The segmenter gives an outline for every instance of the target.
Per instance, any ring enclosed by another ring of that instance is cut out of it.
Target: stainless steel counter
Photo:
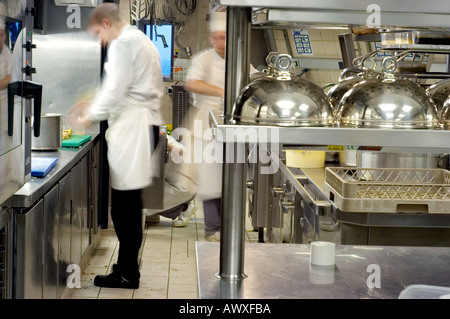
[[[310,266],[310,245],[302,245],[246,243],[245,254],[245,273],[248,277],[241,281],[229,282],[215,278],[219,268],[219,243],[197,242],[196,244],[199,285],[199,297],[203,299],[222,298],[253,299],[318,299],[396,299],[402,290],[413,284],[420,284],[450,287],[450,277],[447,266],[450,262],[450,248],[431,247],[352,246],[336,245],[336,267]],[[379,282],[380,288],[375,287]]]
[[[96,132],[90,132],[86,134],[93,136],[91,140],[83,145],[79,148],[73,148],[61,147],[59,150],[51,152],[32,152],[32,157],[57,157],[58,159],[56,164],[45,177],[33,177],[20,189],[11,198],[13,208],[26,208],[30,207],[50,189],[56,183],[90,150],[97,140],[100,134]]]

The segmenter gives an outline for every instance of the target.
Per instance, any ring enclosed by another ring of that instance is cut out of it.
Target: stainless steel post
[[[217,277],[227,280],[239,280],[244,278],[245,215],[245,163],[238,163],[239,148],[244,146],[233,143],[224,146],[224,155],[222,201],[222,218],[220,248],[220,269]],[[227,41],[226,64],[225,111],[225,123],[230,123],[233,106],[240,91],[247,83],[249,72],[249,61],[248,57],[249,47],[250,19],[251,8],[244,8],[228,7],[227,12]],[[232,151],[234,156],[229,156]]]
[[[225,116],[225,121],[228,125],[230,123],[233,106],[241,90],[248,83],[249,69],[249,62],[250,24],[251,8],[246,8],[228,7],[227,12],[226,67],[225,96],[224,112]]]

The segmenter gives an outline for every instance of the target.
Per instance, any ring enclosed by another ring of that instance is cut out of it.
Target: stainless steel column
[[[220,245],[220,268],[218,277],[227,280],[239,280],[244,278],[245,215],[245,163],[238,163],[238,148],[243,146],[236,143],[224,145],[225,162],[223,168],[222,213],[221,238]],[[243,8],[229,7],[227,13],[227,35],[226,68],[225,107],[225,123],[231,123],[231,117],[233,106],[240,91],[247,83],[249,72],[249,58],[248,60],[251,8]],[[232,149],[234,156],[227,156]]]

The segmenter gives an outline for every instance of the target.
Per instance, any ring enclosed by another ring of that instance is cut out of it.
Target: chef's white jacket
[[[108,52],[108,60],[105,64],[105,77],[101,87],[86,116],[90,121],[97,121],[108,120],[109,127],[105,136],[108,146],[108,159],[111,177],[111,187],[118,190],[129,190],[146,188],[151,185],[153,174],[151,156],[151,126],[162,124],[159,110],[164,90],[159,53],[153,43],[144,34],[134,26],[127,25],[121,31],[119,37],[111,43]]]

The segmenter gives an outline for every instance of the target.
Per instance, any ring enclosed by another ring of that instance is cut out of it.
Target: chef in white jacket
[[[88,30],[99,36],[104,46],[108,46],[108,59],[105,65],[106,75],[99,91],[91,103],[81,103],[74,107],[74,113],[78,115],[79,121],[87,126],[94,122],[108,120],[109,127],[105,136],[108,147],[108,161],[110,169],[111,195],[111,214],[115,230],[119,240],[119,251],[118,262],[114,265],[112,273],[106,276],[96,276],[94,284],[101,287],[137,289],[139,285],[138,253],[142,242],[142,209],[141,190],[152,184],[151,141],[152,127],[162,124],[159,110],[164,90],[159,54],[156,48],[144,33],[120,18],[118,5],[113,3],[102,3],[91,15]]]
[[[218,116],[223,113],[223,102],[225,82],[226,17],[226,12],[212,12],[210,22],[210,41],[213,47],[198,53],[192,59],[185,86],[187,90],[192,92],[194,109],[194,126],[198,126],[193,128],[194,145],[201,145],[204,147],[213,142],[213,137],[203,134],[209,127],[209,112],[212,111]],[[198,191],[197,196],[203,201],[204,221],[205,226],[204,233],[206,241],[219,241],[221,218],[222,172],[222,164],[215,162],[208,162],[202,153],[202,163],[196,163]],[[197,129],[200,124],[201,130]]]
[[[193,113],[194,121],[193,134],[195,151],[195,145],[203,145],[202,163],[195,162],[198,188],[197,195],[203,202],[204,220],[205,225],[204,234],[207,241],[220,241],[221,215],[222,179],[222,163],[216,160],[218,156],[204,151],[211,143],[215,143],[213,135],[207,132],[210,128],[209,114],[211,110],[218,119],[224,113],[225,65],[226,43],[226,12],[211,12],[210,25],[210,41],[213,47],[198,53],[193,57],[186,81],[185,88],[192,93],[194,109]],[[258,71],[250,64],[250,74]],[[208,154],[215,158],[214,160],[205,158]],[[201,125],[202,131],[196,128]],[[223,148],[220,144],[216,149]]]

